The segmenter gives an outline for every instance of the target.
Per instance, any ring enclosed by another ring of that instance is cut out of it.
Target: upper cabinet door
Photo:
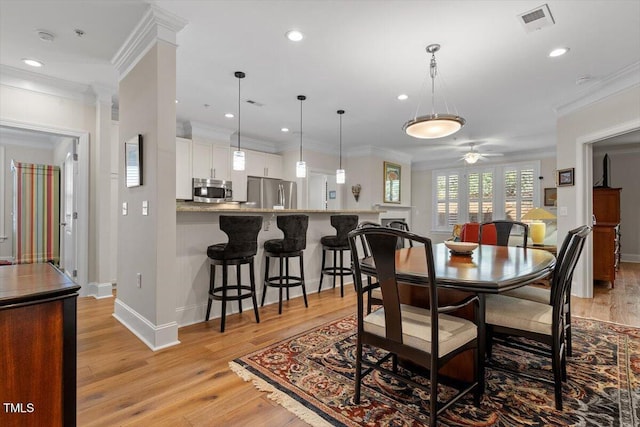
[[[229,180],[230,176],[229,171],[229,147],[214,146],[212,148],[212,156],[211,160],[212,174],[212,178],[220,180]]]
[[[192,140],[181,138],[176,138],[176,199],[188,200],[192,199]]]
[[[264,163],[264,176],[272,178],[281,178],[284,176],[282,172],[282,156],[275,154],[271,154],[265,153],[263,157]]]
[[[212,144],[208,142],[193,141],[192,148],[192,178],[213,178],[213,170],[211,161],[213,148]]]

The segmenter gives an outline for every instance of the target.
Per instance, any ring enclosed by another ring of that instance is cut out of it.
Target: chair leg
[[[242,293],[241,284],[241,264],[237,264],[239,265],[236,265],[236,272],[237,290],[238,298],[239,296],[240,297]],[[242,300],[239,298],[238,301],[239,313],[242,313]]]
[[[486,353],[487,359],[491,359],[492,355],[493,339],[493,329],[490,325],[486,325],[485,329],[486,345]]]
[[[213,290],[215,286],[215,265],[211,263],[210,270],[210,284],[208,300],[206,314],[205,321],[208,321],[209,319],[213,300],[212,297]]]
[[[286,294],[287,300],[288,302],[290,298],[289,291],[289,259],[290,258],[286,257],[285,262],[285,267],[286,287]]]
[[[560,342],[554,342],[552,346],[552,367],[554,379],[554,388],[555,402],[556,410],[562,411],[562,385],[561,346]]]
[[[429,406],[430,404],[429,423],[430,427],[436,427],[437,425],[438,405],[437,396],[438,380],[437,369],[430,369],[430,398]]]
[[[249,263],[250,271],[250,282],[252,298],[253,305],[255,317],[257,323],[260,323],[259,314],[256,295],[255,282],[254,259],[252,258]]]
[[[340,276],[340,285],[341,297],[344,297],[344,285],[343,264],[343,250],[340,250],[339,253],[339,271],[338,269]],[[334,279],[335,281],[335,277],[334,275]]]
[[[565,339],[567,352],[567,356],[572,357],[572,341],[571,324],[571,320],[570,305],[565,315]]]
[[[279,257],[279,310],[279,314],[283,313],[282,312],[282,301],[283,297],[282,293],[283,285],[282,277],[283,267],[283,259],[281,255]]]
[[[356,348],[356,362],[355,381],[354,404],[360,404],[361,391],[362,371],[362,341],[358,337]]]
[[[227,292],[228,276],[228,267],[225,261],[223,265],[223,269],[222,300],[221,322],[220,331],[224,332],[225,328],[226,312]]]
[[[325,265],[326,257],[326,252],[324,248],[323,248],[322,252],[322,256],[320,280],[318,289],[318,293],[322,292],[321,291],[324,274]]]
[[[333,253],[333,287],[335,290],[336,282],[336,274],[337,262],[336,264],[337,258],[337,251],[334,250]]]
[[[300,265],[300,274],[301,284],[303,295],[305,306],[306,307],[308,307],[308,304],[306,290],[304,275],[304,269],[303,264],[304,266],[303,257],[303,253],[301,252],[299,257]]]
[[[262,295],[261,302],[261,306],[264,306],[267,288],[267,283],[269,275],[269,264],[270,258],[267,254],[265,257],[265,271],[263,283]]]

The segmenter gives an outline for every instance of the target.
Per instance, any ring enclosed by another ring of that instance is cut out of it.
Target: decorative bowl
[[[478,247],[478,243],[470,242],[465,242],[445,241],[444,243],[446,247],[450,249],[452,253],[457,254],[471,254],[473,250],[474,250]]]

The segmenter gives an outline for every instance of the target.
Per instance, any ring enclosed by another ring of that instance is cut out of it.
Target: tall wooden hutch
[[[620,259],[621,233],[620,235],[620,200],[621,188],[598,187],[593,189],[593,212],[596,221],[593,230],[593,275],[595,280],[610,281],[613,289],[617,269],[619,265]]]

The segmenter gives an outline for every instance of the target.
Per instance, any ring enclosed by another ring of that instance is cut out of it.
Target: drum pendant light
[[[431,44],[426,47],[426,51],[432,55],[430,63],[431,90],[432,96],[432,110],[431,114],[415,117],[404,124],[403,129],[407,135],[417,138],[424,139],[430,139],[439,138],[451,135],[461,129],[465,123],[465,119],[455,114],[450,114],[448,111],[444,114],[439,114],[435,112],[435,78],[437,74],[437,66],[435,54],[440,48],[440,44]]]
[[[339,136],[340,145],[339,152],[339,167],[336,171],[336,184],[344,184],[346,179],[345,171],[342,167],[342,115],[346,112],[343,110],[338,110],[337,113],[340,119]]]
[[[237,70],[234,74],[237,79],[238,77],[238,119],[237,142],[237,149],[233,153],[233,170],[241,171],[245,170],[245,152],[240,150],[241,128],[241,90],[240,85],[241,79],[245,78],[245,73]]]
[[[305,178],[307,173],[306,168],[306,164],[303,160],[303,142],[302,144],[303,136],[303,115],[302,104],[305,99],[306,101],[306,96],[302,95],[298,95],[297,98],[300,102],[300,155],[299,160],[296,164],[296,178]]]

